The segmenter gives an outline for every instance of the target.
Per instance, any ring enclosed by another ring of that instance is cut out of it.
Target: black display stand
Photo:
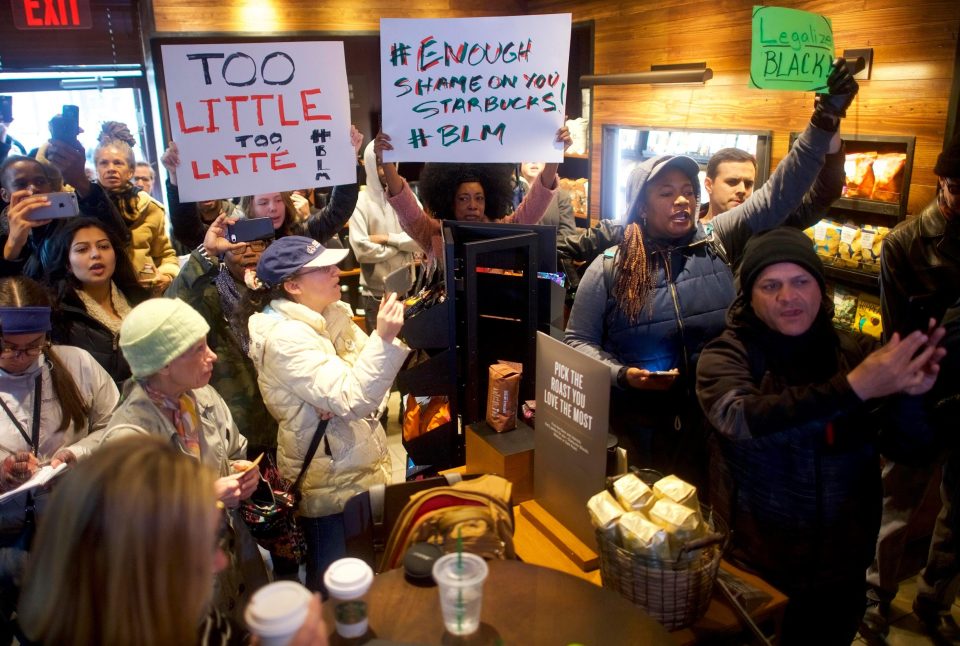
[[[538,329],[550,332],[558,311],[562,311],[563,288],[540,276],[540,272],[556,273],[556,229],[552,226],[456,222],[444,222],[443,274],[446,290],[446,300],[407,318],[403,327],[404,340],[413,348],[420,350],[420,362],[400,372],[397,382],[401,393],[417,396],[440,395],[450,398],[451,422],[403,444],[414,464],[442,469],[465,464],[465,426],[484,420],[489,366],[499,360],[516,361],[524,366],[519,401],[535,399],[536,333]]]

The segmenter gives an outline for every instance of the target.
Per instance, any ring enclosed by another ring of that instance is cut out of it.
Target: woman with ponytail
[[[166,217],[164,207],[149,195],[131,183],[137,165],[132,149],[136,141],[125,124],[111,121],[104,123],[94,155],[99,184],[105,189],[131,232],[132,239],[128,254],[144,286],[161,295],[180,271],[177,257],[166,232]]]

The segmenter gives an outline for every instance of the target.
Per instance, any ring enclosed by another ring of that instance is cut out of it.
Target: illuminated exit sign
[[[88,29],[92,27],[92,21],[89,0],[11,0],[12,11],[15,25],[20,30],[55,29]]]

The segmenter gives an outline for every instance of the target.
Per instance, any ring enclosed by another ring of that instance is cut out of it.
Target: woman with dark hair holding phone
[[[129,258],[122,250],[120,239],[113,231],[88,218],[77,218],[68,220],[51,242],[49,252],[49,273],[44,277],[56,298],[56,311],[53,337],[57,342],[82,347],[89,351],[118,384],[130,377],[130,370],[118,347],[119,330],[123,319],[133,306],[149,297],[149,293],[138,281]]]

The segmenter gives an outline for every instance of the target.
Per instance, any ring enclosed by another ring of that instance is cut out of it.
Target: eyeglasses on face
[[[13,358],[19,358],[24,355],[33,358],[37,357],[49,347],[50,343],[46,338],[39,342],[23,348],[17,347],[6,343],[0,340],[0,358],[6,359]]]
[[[262,252],[269,246],[270,240],[254,240],[246,243],[239,247],[230,250],[230,253],[237,256],[242,255],[249,250],[255,252]]]

